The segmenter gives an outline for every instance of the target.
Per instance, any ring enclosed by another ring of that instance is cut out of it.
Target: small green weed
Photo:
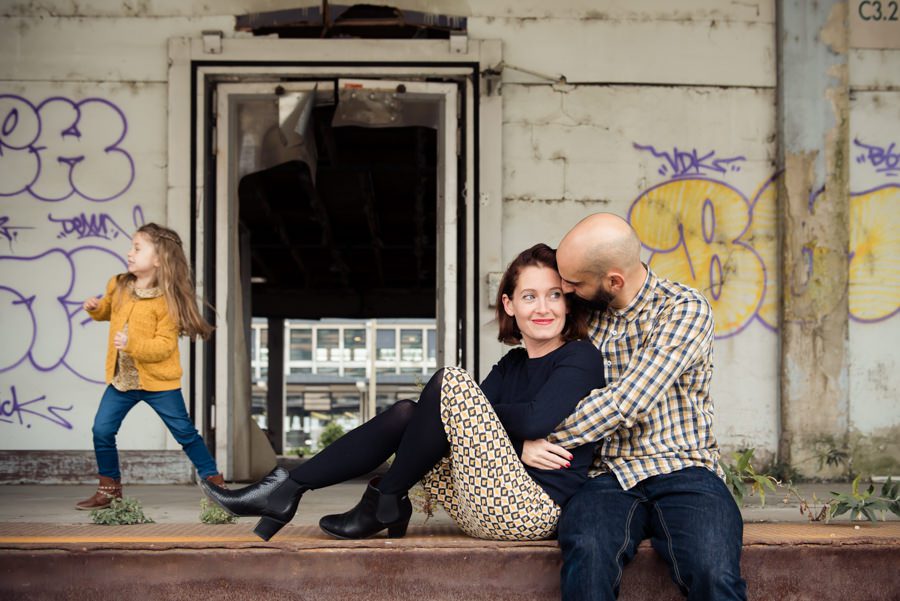
[[[866,491],[861,492],[859,485],[861,476],[857,475],[852,484],[852,491],[848,494],[831,491],[831,499],[819,499],[813,493],[812,502],[808,501],[790,481],[783,482],[766,473],[757,473],[750,462],[755,449],[751,448],[732,453],[736,463],[730,464],[720,461],[720,466],[725,474],[727,484],[738,505],[742,504],[744,497],[750,494],[758,494],[764,507],[766,490],[774,492],[776,487],[787,489],[786,503],[791,496],[799,502],[800,512],[811,521],[828,521],[849,512],[851,521],[864,517],[873,522],[877,521],[877,513],[884,519],[885,512],[890,512],[900,517],[900,483],[894,483],[890,477],[882,486],[880,494],[876,495],[874,485],[870,485]],[[821,454],[821,464],[835,467],[850,461],[842,451],[832,444]],[[794,471],[790,466],[781,466],[787,474]]]
[[[787,489],[787,495],[785,498],[785,504],[791,496],[798,500],[800,513],[808,518],[811,522],[828,521],[830,505],[828,501],[820,500],[814,492],[812,495],[812,500],[808,501],[791,482],[779,485]]]
[[[856,476],[852,484],[852,490],[850,494],[831,492],[833,496],[831,503],[830,517],[833,518],[849,512],[851,522],[861,516],[865,516],[871,522],[877,522],[876,513],[881,514],[882,520],[884,519],[884,513],[889,511],[900,517],[900,484],[892,482],[890,477],[882,487],[880,496],[874,494],[874,485],[870,485],[865,492],[860,492],[859,487],[860,476]]]
[[[418,483],[409,492],[409,498],[415,512],[425,515],[425,524],[430,519],[434,517],[435,501],[431,495]]]
[[[758,493],[762,506],[765,506],[766,498],[766,489],[774,493],[778,481],[771,476],[757,473],[750,462],[754,453],[755,449],[751,448],[732,453],[736,463],[732,465],[720,461],[720,465],[726,475],[726,483],[731,491],[738,505],[742,505],[743,499],[748,493],[749,486],[749,494]]]
[[[238,519],[214,503],[203,497],[200,506],[200,514],[199,518],[202,523],[207,524],[234,524]]]
[[[127,525],[153,523],[155,521],[145,515],[139,501],[133,498],[126,497],[122,499],[113,499],[109,507],[101,509],[92,510],[90,515],[93,523],[100,525]]]

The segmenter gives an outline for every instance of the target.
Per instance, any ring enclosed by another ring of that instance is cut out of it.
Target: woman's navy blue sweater
[[[580,401],[593,390],[606,387],[601,352],[588,341],[581,340],[568,343],[542,357],[529,359],[524,348],[515,348],[505,355],[493,368],[480,386],[498,415],[520,457],[524,441],[545,438],[567,417],[572,413]],[[568,468],[546,470],[524,466],[531,476],[561,507],[585,481],[592,461],[594,443],[569,450],[574,457]]]

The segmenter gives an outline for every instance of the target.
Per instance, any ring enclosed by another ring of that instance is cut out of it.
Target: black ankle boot
[[[232,490],[222,488],[205,480],[201,480],[200,486],[211,500],[233,515],[240,516],[258,516],[262,518],[255,527],[254,533],[267,542],[271,538],[294,517],[301,496],[308,489],[290,479],[288,471],[281,467],[277,467],[260,481],[244,488]]]
[[[412,512],[412,507],[407,493],[392,495],[382,494],[375,486],[379,479],[375,478],[370,482],[360,502],[351,510],[342,514],[327,515],[320,520],[319,525],[322,530],[335,537],[345,539],[358,539],[370,537],[387,528],[389,538],[399,538],[405,535]]]

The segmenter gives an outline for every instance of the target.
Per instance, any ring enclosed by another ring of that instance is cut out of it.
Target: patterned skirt
[[[429,501],[441,504],[460,528],[470,536],[483,539],[520,541],[545,539],[554,535],[561,509],[544,490],[530,477],[512,445],[505,429],[476,382],[463,370],[447,366],[444,371],[441,389],[441,417],[451,450],[421,481]]]

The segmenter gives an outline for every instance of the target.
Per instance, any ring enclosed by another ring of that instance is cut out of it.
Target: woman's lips
[[[537,325],[548,325],[553,323],[554,319],[534,319],[531,321]]]

